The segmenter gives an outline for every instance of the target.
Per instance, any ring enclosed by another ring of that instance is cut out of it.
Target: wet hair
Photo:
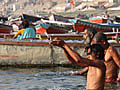
[[[107,43],[107,39],[108,40],[106,35],[102,32],[97,32],[99,33],[96,33],[93,39],[94,40],[98,41],[96,42],[106,41]]]
[[[90,35],[93,34],[93,38],[97,32],[96,30],[92,28],[88,28],[87,30]]]
[[[22,23],[23,28],[25,28],[29,27],[29,22],[27,20],[23,20]]]
[[[92,54],[94,54],[96,58],[100,60],[104,60],[104,51],[103,47],[99,44],[92,44],[94,45],[90,45],[85,48],[85,52],[87,52],[87,55]],[[90,49],[90,52],[88,52],[88,49]]]

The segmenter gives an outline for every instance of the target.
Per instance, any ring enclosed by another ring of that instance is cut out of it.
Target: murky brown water
[[[54,67],[54,68],[36,68],[26,69],[10,68],[1,68],[0,71],[0,90],[86,90],[86,76],[73,76],[70,74],[74,71],[77,71],[77,69],[67,68],[58,68]],[[107,89],[105,90],[120,90],[120,84],[116,83],[112,83],[114,84],[108,84],[106,85]]]

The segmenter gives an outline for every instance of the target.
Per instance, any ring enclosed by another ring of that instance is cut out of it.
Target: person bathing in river
[[[84,44],[91,45],[92,40],[95,35],[97,32],[95,29],[91,28],[88,28],[84,30],[83,36],[84,40]],[[80,71],[78,71],[71,74],[73,75],[83,75],[86,71],[87,73],[88,67],[86,67],[84,68]],[[84,49],[82,53],[81,51],[81,56],[86,57],[87,57],[84,51]]]
[[[94,45],[87,46],[85,51],[87,52],[87,58],[82,57],[75,51],[70,48],[70,46],[69,46],[63,41],[59,39],[51,41],[50,40],[50,45],[54,45],[62,48],[63,49],[65,54],[69,61],[73,64],[75,64],[79,66],[88,67],[87,80],[87,85],[86,89],[89,90],[104,90],[104,85],[105,77],[106,67],[104,63],[104,50],[101,45],[97,44],[92,44]]]
[[[91,28],[86,28],[88,29],[85,29],[83,34],[84,44],[90,45],[91,43],[93,38],[97,32],[95,29]]]
[[[120,81],[120,71],[118,75],[118,71],[120,66],[120,57],[116,49],[108,43],[107,37],[103,32],[99,32],[97,33],[96,33],[94,37],[92,42],[90,43],[93,44],[98,44],[102,45],[103,49],[104,47],[104,52],[105,56],[104,56],[106,68],[106,80],[104,81],[108,82],[112,82],[118,80],[116,81]],[[86,72],[87,72],[87,66],[86,68],[80,71],[77,75],[81,75]]]
[[[116,49],[108,43],[107,37],[103,32],[100,32],[96,33],[96,34],[93,39],[92,44],[98,44],[102,45],[103,49],[104,47],[104,52],[105,56],[104,56],[106,68],[106,82],[110,82],[118,80],[119,82],[120,80],[120,72],[118,75],[118,71],[120,66],[120,57]]]

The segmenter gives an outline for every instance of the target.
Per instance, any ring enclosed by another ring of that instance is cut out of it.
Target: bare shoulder
[[[109,50],[110,55],[115,59],[115,58],[118,59],[120,58],[119,54],[117,50],[114,46],[109,46],[108,50]]]
[[[117,51],[114,46],[109,46],[108,50],[107,51],[111,52],[109,53],[116,52]]]

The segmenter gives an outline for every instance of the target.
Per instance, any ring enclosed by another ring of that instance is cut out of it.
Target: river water
[[[0,69],[0,90],[86,90],[86,76],[74,76],[70,74],[73,72],[78,71],[78,69],[58,67],[50,68],[18,68],[13,68],[5,67]],[[120,84],[118,83],[114,83],[110,84],[106,84],[106,90],[120,90]]]

